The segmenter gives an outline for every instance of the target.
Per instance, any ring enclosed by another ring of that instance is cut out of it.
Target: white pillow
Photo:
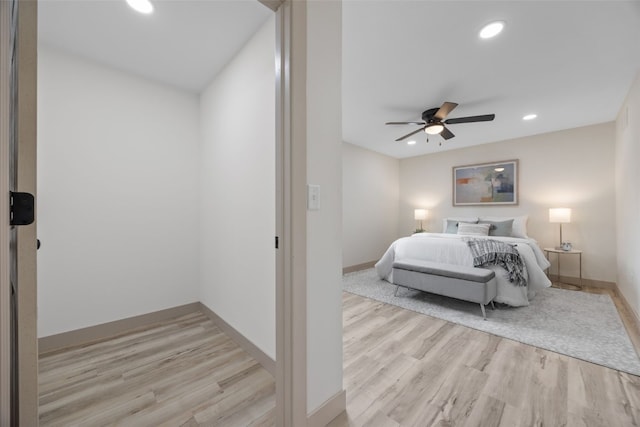
[[[473,223],[477,223],[479,219],[477,218],[479,217],[448,217],[443,219],[443,224],[442,233],[446,233],[447,232],[448,220],[459,222]]]
[[[488,236],[491,225],[487,223],[481,224],[474,224],[470,223],[460,222],[458,225],[458,230],[457,235],[469,235],[484,236]]]
[[[503,217],[496,216],[480,217],[479,220],[482,221],[503,221],[513,219],[513,224],[511,234],[512,237],[524,238],[528,238],[527,231],[527,227],[528,215],[519,216]]]

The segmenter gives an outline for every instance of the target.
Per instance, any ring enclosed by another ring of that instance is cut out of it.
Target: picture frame
[[[458,166],[453,166],[453,206],[504,205],[518,205],[518,159],[486,163]]]

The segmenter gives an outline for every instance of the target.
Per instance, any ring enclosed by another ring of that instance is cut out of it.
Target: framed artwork
[[[518,159],[498,162],[453,167],[453,206],[481,205],[518,205]]]

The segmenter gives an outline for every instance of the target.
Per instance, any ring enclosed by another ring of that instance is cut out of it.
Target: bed
[[[495,271],[497,283],[497,295],[494,301],[516,307],[521,306],[527,306],[538,290],[551,286],[551,283],[545,273],[550,264],[535,240],[526,236],[526,230],[514,228],[508,230],[508,236],[500,235],[477,235],[461,234],[451,231],[464,221],[454,219],[446,219],[443,228],[444,233],[418,233],[408,237],[401,238],[393,242],[375,266],[376,271],[380,278],[393,284],[393,265],[394,261],[408,258],[457,265],[474,266],[474,259],[466,239],[492,239],[513,245],[517,250],[524,263],[527,286],[518,286],[510,282],[506,270],[498,265],[484,265],[483,267]],[[480,221],[475,218],[475,224]],[[455,227],[451,225],[455,221]]]

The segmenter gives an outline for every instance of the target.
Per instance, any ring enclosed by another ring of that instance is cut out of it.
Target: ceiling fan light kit
[[[444,126],[442,124],[438,123],[434,123],[426,126],[424,130],[428,134],[432,135],[439,134],[444,130]]]
[[[438,134],[445,140],[451,139],[455,136],[445,125],[464,123],[469,123],[487,121],[491,121],[495,118],[495,114],[446,119],[446,117],[459,105],[456,103],[448,102],[444,102],[440,108],[432,108],[422,112],[422,122],[413,121],[411,122],[387,122],[386,125],[417,125],[421,127],[395,140],[401,141],[421,131],[429,135],[434,135]]]
[[[494,21],[484,26],[479,33],[479,37],[483,39],[489,39],[494,37],[501,33],[505,26],[505,21]]]
[[[149,0],[126,0],[127,4],[132,8],[138,12],[144,14],[151,14],[154,10],[154,8],[152,4]]]

